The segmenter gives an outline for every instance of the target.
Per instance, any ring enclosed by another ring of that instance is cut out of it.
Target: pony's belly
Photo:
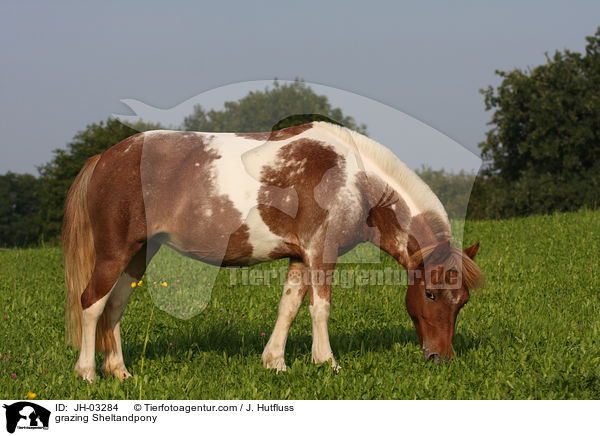
[[[285,247],[284,240],[271,232],[261,219],[258,211],[255,207],[250,213],[240,228],[232,232],[223,232],[217,227],[209,225],[200,227],[185,235],[178,232],[167,232],[159,234],[156,241],[166,245],[183,255],[212,265],[233,266],[239,266],[250,265],[273,260],[277,258],[286,257],[281,247]]]

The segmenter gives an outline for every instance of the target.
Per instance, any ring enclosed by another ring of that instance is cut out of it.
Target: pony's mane
[[[464,251],[453,245],[449,241],[445,241],[438,244],[430,245],[419,250],[412,255],[410,259],[410,263],[415,266],[423,264],[425,268],[431,267],[442,266],[444,271],[452,271],[450,270],[462,271],[462,280],[465,286],[469,289],[474,289],[480,287],[484,281],[483,273],[479,267]],[[433,254],[440,246],[444,246],[444,252],[441,257],[441,262],[439,254]]]
[[[346,145],[354,149],[361,158],[370,162],[380,170],[380,175],[394,187],[400,187],[411,199],[420,213],[427,212],[432,212],[438,215],[443,221],[449,225],[449,221],[445,210],[438,198],[429,187],[414,171],[409,168],[390,150],[381,144],[360,133],[356,132],[345,127],[325,122],[313,122],[313,128],[323,128],[334,134],[344,141]]]

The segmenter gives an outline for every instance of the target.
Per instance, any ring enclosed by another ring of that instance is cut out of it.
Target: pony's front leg
[[[304,266],[301,260],[291,259],[281,299],[279,304],[278,317],[272,334],[262,354],[262,360],[265,367],[269,369],[276,369],[277,372],[282,371],[286,371],[286,366],[284,358],[285,347],[289,329],[298,312],[308,288],[306,283],[304,283]]]
[[[322,363],[331,360],[331,365],[337,372],[340,368],[335,359],[330,344],[328,330],[328,321],[330,313],[331,297],[331,283],[334,270],[335,264],[313,264],[312,262],[308,268],[311,282],[309,292],[309,309],[312,320],[313,337],[312,352],[312,359],[314,363]]]

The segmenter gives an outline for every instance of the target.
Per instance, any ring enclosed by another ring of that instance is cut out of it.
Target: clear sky
[[[384,142],[399,127],[395,120],[407,115],[436,130],[439,135],[476,153],[491,114],[485,111],[480,88],[499,83],[494,71],[539,65],[545,61],[544,53],[566,48],[582,52],[586,36],[594,34],[600,23],[600,1],[525,1],[381,2],[371,1],[309,2],[164,2],[45,2],[4,0],[0,5],[0,148],[0,175],[7,171],[36,173],[36,166],[51,160],[53,149],[63,147],[77,131],[112,114],[131,114],[121,99],[134,99],[165,110],[216,88],[227,90],[230,84],[259,80],[304,78],[309,83],[325,85],[321,89],[348,114],[369,125],[369,132],[399,154],[411,166],[430,162],[418,147],[397,149],[397,145]],[[475,161],[450,152],[445,161],[432,160],[433,167],[476,168]],[[360,100],[365,97],[402,115],[385,119],[386,110],[366,110]]]

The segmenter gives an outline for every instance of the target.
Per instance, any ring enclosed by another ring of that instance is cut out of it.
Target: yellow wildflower
[[[167,282],[163,282],[160,284],[164,287],[167,287],[168,286]]]
[[[143,282],[141,279],[137,284],[138,286],[142,286]]]
[[[37,396],[36,394],[32,392],[28,392],[27,394],[27,398],[31,400],[35,399]]]
[[[136,282],[132,282],[131,285],[132,288],[134,288],[138,285],[137,284]]]

